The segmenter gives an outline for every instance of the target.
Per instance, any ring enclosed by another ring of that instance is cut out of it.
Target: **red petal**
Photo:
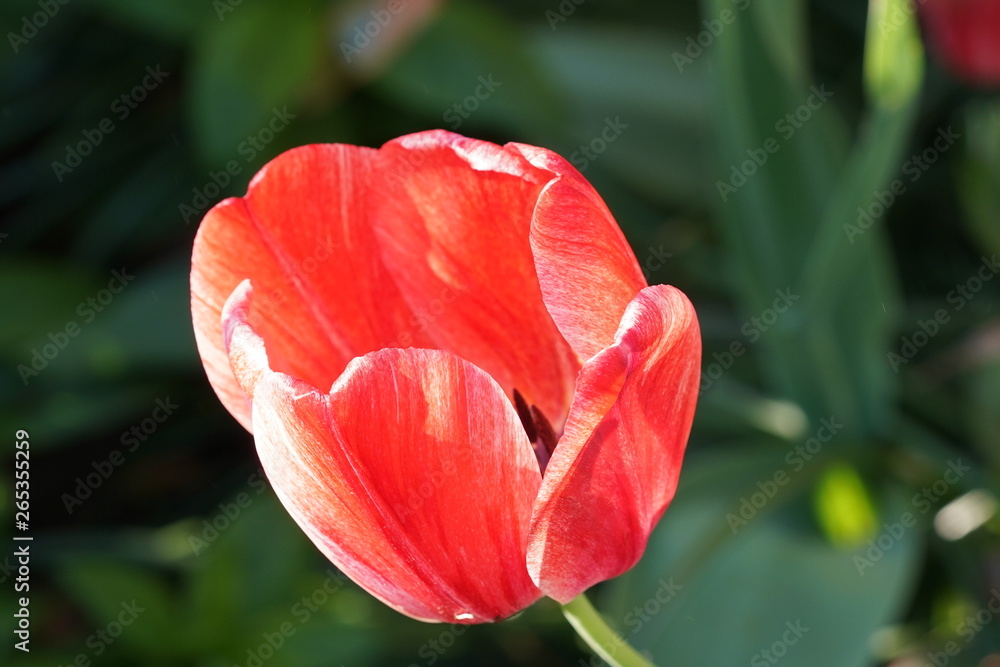
[[[423,620],[466,623],[493,622],[523,609],[542,595],[529,579],[524,558],[531,507],[541,481],[538,465],[515,410],[495,381],[480,369],[445,351],[385,349],[353,360],[327,395],[302,381],[264,369],[263,343],[240,316],[247,309],[233,302],[228,323],[234,368],[253,396],[253,425],[258,452],[267,475],[286,509],[320,549],[353,580],[387,604],[408,615]]]
[[[692,305],[681,292],[667,285],[644,288],[627,309],[612,345],[584,364],[565,431],[548,465],[532,519],[527,565],[534,581],[545,594],[565,604],[596,582],[613,577],[631,568],[642,555],[650,532],[673,497],[695,408],[698,388],[701,347],[698,323]]]
[[[576,352],[581,363],[611,344],[626,307],[640,290],[648,285],[629,245],[603,200],[585,178],[563,158],[546,149],[511,143],[507,148],[519,152],[536,167],[547,170],[554,177],[541,192],[533,214],[531,233],[531,245],[545,305],[560,331]]]
[[[372,219],[377,228],[383,255],[407,302],[418,315],[425,314],[429,333],[438,347],[451,351],[490,373],[510,395],[516,387],[530,404],[535,404],[559,426],[568,409],[579,362],[547,311],[536,273],[530,239],[532,216],[538,196],[551,174],[531,166],[519,152],[437,130],[404,137],[385,144],[378,155],[379,198],[374,198]]]
[[[918,4],[934,50],[943,58],[956,73],[973,83],[991,86],[1000,85],[1000,43],[997,38],[1000,33],[1000,4],[993,0],[923,0]]]
[[[253,292],[251,282],[247,279],[237,287],[224,306],[222,318],[224,343],[228,354],[230,368],[244,395],[248,404],[252,404],[256,386],[265,375],[271,372],[270,366],[264,342],[249,324]]]
[[[245,397],[239,390],[225,356],[221,318],[223,305],[241,281],[251,279],[256,295],[248,320],[267,343],[272,367],[321,387],[329,387],[353,357],[384,347],[428,344],[381,262],[367,213],[368,183],[374,150],[345,145],[311,145],[288,151],[265,166],[252,181],[246,197],[224,200],[206,215],[195,240],[191,277],[193,318],[197,342],[208,376],[225,406],[249,429],[250,419]]]

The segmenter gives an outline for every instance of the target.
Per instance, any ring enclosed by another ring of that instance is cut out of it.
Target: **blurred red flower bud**
[[[996,0],[917,0],[925,29],[931,49],[955,74],[972,84],[987,86],[1000,85],[1000,3]]]

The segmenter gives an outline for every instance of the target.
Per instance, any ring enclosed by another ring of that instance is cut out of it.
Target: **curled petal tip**
[[[249,323],[253,290],[250,280],[243,280],[227,300],[223,309],[222,320],[225,347],[229,355],[230,365],[234,375],[250,402],[253,398],[255,389],[263,375],[270,371],[267,354],[264,342]]]

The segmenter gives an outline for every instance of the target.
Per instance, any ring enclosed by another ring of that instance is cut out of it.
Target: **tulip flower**
[[[995,0],[921,0],[918,4],[931,47],[944,62],[957,74],[971,83],[988,86],[1000,85],[1000,6]]]
[[[378,150],[347,145],[308,145],[285,152],[260,170],[243,197],[224,200],[206,214],[194,244],[191,284],[194,329],[208,378],[225,407],[252,433],[264,471],[285,508],[321,551],[361,587],[403,614],[426,621],[476,623],[501,620],[547,595],[565,604],[599,581],[619,575],[639,561],[653,528],[674,495],[697,398],[701,348],[697,317],[688,299],[673,286],[649,286],[616,221],[596,191],[566,160],[547,150],[520,144],[499,146],[438,130],[393,139]]]

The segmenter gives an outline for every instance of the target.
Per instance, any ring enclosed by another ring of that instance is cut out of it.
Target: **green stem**
[[[584,594],[580,595],[562,607],[564,615],[579,635],[595,653],[613,667],[655,667],[652,663],[640,654],[618,633],[611,628],[593,606]]]

